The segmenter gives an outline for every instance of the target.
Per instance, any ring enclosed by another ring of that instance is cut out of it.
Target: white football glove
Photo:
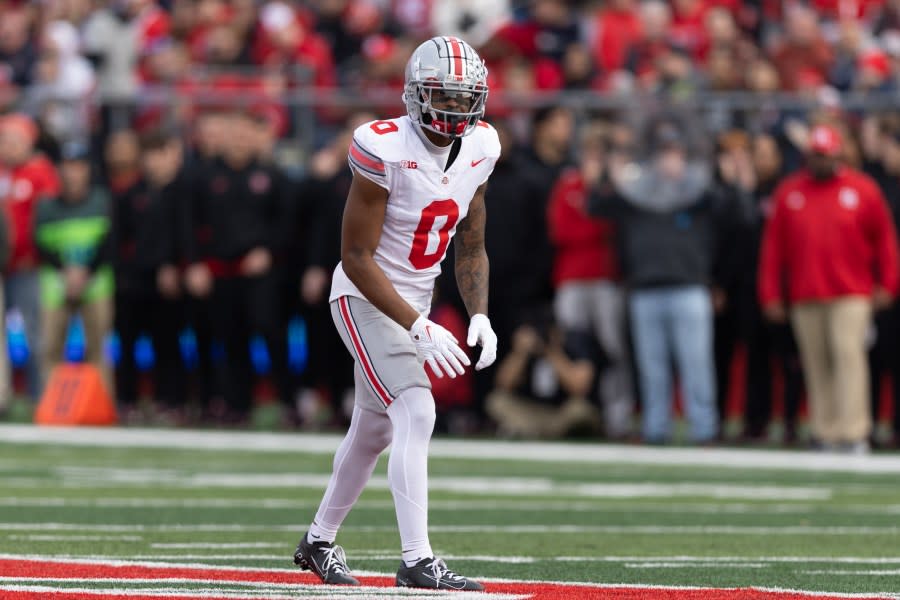
[[[475,314],[470,320],[467,341],[468,346],[473,347],[478,343],[483,347],[479,358],[474,369],[480,370],[489,366],[496,360],[497,348],[497,337],[491,326],[490,322],[487,316],[483,314]]]
[[[409,330],[409,335],[416,347],[418,353],[431,368],[432,372],[438,377],[443,377],[444,373],[453,378],[464,373],[464,367],[471,364],[469,359],[465,352],[460,348],[456,339],[448,330],[424,317],[420,316]]]

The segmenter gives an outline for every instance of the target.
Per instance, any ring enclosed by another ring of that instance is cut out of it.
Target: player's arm
[[[455,271],[458,289],[471,318],[467,341],[469,347],[479,343],[483,348],[476,366],[477,371],[493,363],[496,357],[497,338],[491,327],[487,316],[488,302],[489,263],[484,242],[486,215],[484,198],[486,187],[486,183],[478,187],[470,204],[467,216],[457,227],[455,242]]]
[[[365,177],[354,174],[343,214],[341,256],[343,270],[351,281],[370,303],[408,331],[420,315],[411,305],[402,298],[374,259],[374,254],[378,246],[384,221],[388,197],[388,191]]]
[[[468,216],[458,224],[455,239],[455,272],[458,288],[469,315],[487,314],[488,306],[488,289],[489,263],[484,242],[486,216],[484,199],[486,183],[477,189],[469,207]]]

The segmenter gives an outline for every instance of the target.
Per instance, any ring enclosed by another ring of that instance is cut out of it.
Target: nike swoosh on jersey
[[[482,157],[482,158],[476,161],[471,161],[471,166],[474,167],[476,166],[485,160],[486,160],[487,157]]]

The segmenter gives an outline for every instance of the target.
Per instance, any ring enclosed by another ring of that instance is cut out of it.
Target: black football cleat
[[[343,548],[332,543],[324,542],[309,543],[305,534],[294,553],[294,563],[303,569],[311,571],[327,584],[339,585],[360,586],[359,581],[350,575]]]
[[[449,569],[443,560],[432,557],[423,559],[409,568],[403,562],[396,576],[396,586],[403,587],[449,590],[483,591],[484,587],[479,583],[456,574]]]

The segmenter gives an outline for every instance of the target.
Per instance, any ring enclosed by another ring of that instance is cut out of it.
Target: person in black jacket
[[[291,237],[291,273],[300,276],[291,280],[292,298],[300,300],[300,309],[307,322],[310,352],[308,369],[302,380],[302,386],[327,390],[334,423],[343,425],[350,423],[344,398],[352,398],[353,378],[353,361],[331,321],[328,300],[332,274],[340,259],[341,228],[344,206],[353,176],[346,159],[353,132],[358,125],[375,119],[371,114],[360,114],[351,118],[344,129],[325,147],[311,157],[308,175],[301,184],[299,194],[300,204],[295,213],[294,233]],[[301,407],[301,411],[307,412],[310,407]],[[314,416],[308,413],[304,417]]]
[[[738,334],[745,344],[747,365],[745,394],[746,398],[742,439],[747,442],[766,441],[773,408],[774,378],[772,369],[774,357],[780,366],[783,378],[784,430],[784,443],[796,443],[798,413],[803,390],[803,379],[798,350],[789,325],[773,323],[765,319],[756,292],[759,255],[764,225],[773,210],[772,195],[783,174],[781,153],[776,138],[765,133],[752,138],[748,165],[740,166],[742,160],[736,157],[730,166],[725,162],[726,170],[749,171],[748,175],[736,178],[744,180],[743,186],[750,194],[750,219],[739,221],[731,236],[731,246],[736,250],[729,268],[735,279],[734,291],[728,299],[736,314]]]
[[[878,423],[883,388],[882,375],[888,372],[893,380],[892,391],[893,415],[890,438],[882,445],[895,448],[900,447],[900,303],[895,301],[888,307],[875,313],[875,339],[869,353],[871,407],[873,422]],[[865,119],[862,126],[862,148],[864,156],[864,171],[875,180],[885,197],[896,228],[900,231],[900,158],[900,116],[893,114],[883,115],[874,115]],[[871,441],[874,446],[881,446],[882,442],[873,435]]]
[[[160,407],[179,418],[186,401],[186,376],[181,359],[178,341],[179,330],[183,323],[183,299],[178,265],[180,258],[179,231],[184,225],[182,204],[191,192],[183,168],[183,151],[181,141],[172,132],[152,131],[141,136],[141,178],[117,198],[114,204],[113,236],[115,241],[116,305],[115,326],[119,334],[122,351],[116,375],[119,403],[127,409],[136,408],[139,392],[135,347],[140,337],[149,335],[154,351],[153,380],[155,397]]]
[[[223,147],[221,157],[200,168],[196,177],[184,240],[187,262],[186,283],[191,293],[201,297],[211,295],[211,319],[214,339],[222,345],[225,357],[215,367],[226,407],[226,419],[239,422],[246,417],[251,406],[255,372],[265,368],[265,360],[251,362],[250,341],[254,340],[254,355],[260,360],[257,338],[264,339],[273,378],[285,406],[291,403],[291,386],[287,370],[285,321],[279,294],[281,269],[291,225],[292,190],[285,176],[273,166],[260,164],[255,129],[256,123],[250,114],[236,110],[225,117],[230,142]]]
[[[673,360],[682,386],[691,439],[697,443],[709,443],[718,435],[713,352],[713,317],[710,290],[718,230],[727,217],[728,207],[724,197],[714,186],[708,162],[691,158],[684,142],[685,130],[677,121],[660,119],[650,126],[650,155],[645,162],[630,162],[620,155],[613,154],[605,165],[585,160],[582,168],[585,179],[593,188],[589,202],[594,213],[616,220],[620,239],[622,275],[629,290],[629,309],[642,400],[642,434],[646,442],[665,443],[671,438],[672,380],[671,367]]]

